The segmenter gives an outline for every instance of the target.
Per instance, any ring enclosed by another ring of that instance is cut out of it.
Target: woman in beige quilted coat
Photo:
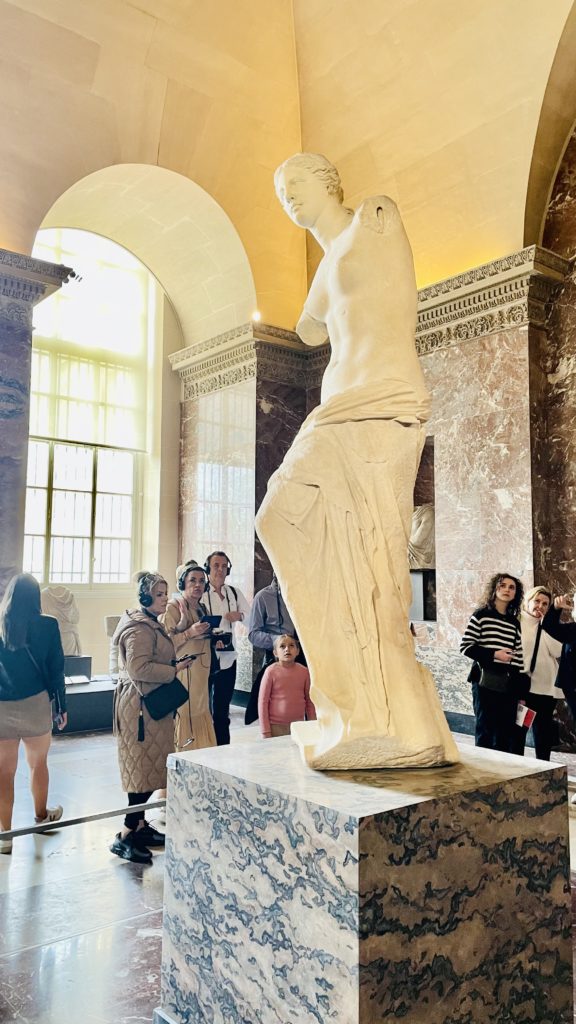
[[[175,650],[171,640],[158,619],[166,610],[168,595],[167,583],[158,573],[145,573],[139,583],[138,597],[140,609],[124,613],[115,631],[114,642],[118,645],[120,672],[114,700],[114,720],[122,785],[131,806],[145,803],[156,789],[166,786],[166,758],[174,749],[174,721],[172,713],[159,720],[152,719],[141,701],[141,695],[145,696],[161,685],[171,682],[175,676]],[[116,837],[110,848],[112,852],[127,860],[148,864],[152,859],[149,846],[164,846],[165,836],[145,821],[143,811],[126,815],[123,829]],[[190,663],[182,662],[183,669]]]
[[[188,702],[179,708],[175,723],[175,746],[178,751],[216,746],[216,738],[209,703],[208,679],[211,661],[210,641],[208,637],[209,623],[200,621],[205,612],[199,602],[205,590],[206,576],[204,568],[192,559],[176,569],[178,594],[169,600],[165,614],[159,617],[173,643],[178,656],[191,655],[194,661],[182,670],[178,664],[178,678],[188,691]]]

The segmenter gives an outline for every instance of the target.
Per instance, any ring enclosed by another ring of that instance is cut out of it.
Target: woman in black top
[[[9,582],[0,606],[0,831],[11,830],[14,793],[14,778],[17,766],[19,743],[23,742],[30,771],[30,782],[37,823],[58,820],[62,814],[62,807],[48,808],[47,801],[49,780],[47,758],[51,740],[52,720],[51,698],[55,699],[59,711],[58,726],[62,729],[67,723],[64,675],[64,658],[57,619],[41,614],[40,589],[35,577],[20,573]],[[12,853],[12,840],[0,840],[0,853]]]
[[[521,581],[509,574],[497,573],[488,581],[480,607],[473,613],[461,640],[460,651],[475,662],[468,678],[472,682],[474,711],[476,717],[475,740],[477,746],[514,753],[516,745],[516,718],[517,702],[522,693],[522,685],[530,682],[523,675],[524,669],[520,627],[518,618],[523,596]],[[514,682],[507,692],[499,692],[480,685],[481,669],[491,670],[503,675],[507,672]]]

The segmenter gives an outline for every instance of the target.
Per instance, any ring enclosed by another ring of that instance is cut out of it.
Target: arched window
[[[78,584],[128,582],[138,557],[134,539],[137,534],[140,459],[147,446],[146,396],[149,355],[153,339],[157,282],[132,254],[108,239],[86,232],[69,229],[40,230],[33,252],[33,256],[73,267],[78,277],[35,309],[32,367],[30,432],[25,529],[24,567],[41,581]]]

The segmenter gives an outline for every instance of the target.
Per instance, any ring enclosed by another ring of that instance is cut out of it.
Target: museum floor
[[[12,857],[0,856],[0,1023],[5,1024],[148,1024],[159,1001],[163,854],[155,854],[152,867],[135,865],[118,860],[108,852],[108,844],[118,826],[118,819],[108,819],[39,837],[28,836],[15,841]],[[51,752],[52,801],[63,803],[67,817],[123,805],[125,799],[120,789],[113,736],[105,733],[56,739]],[[18,771],[15,826],[22,826],[31,818],[25,766],[21,764]],[[233,742],[241,742],[255,732],[257,727],[244,728],[242,709],[234,709]],[[576,885],[576,808],[570,813],[570,825],[573,880]],[[576,776],[576,759],[569,771]]]

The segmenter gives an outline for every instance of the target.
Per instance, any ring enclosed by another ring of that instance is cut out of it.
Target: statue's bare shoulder
[[[370,197],[363,201],[356,211],[355,220],[363,226],[379,234],[388,235],[403,225],[396,203],[389,197],[383,195]]]

